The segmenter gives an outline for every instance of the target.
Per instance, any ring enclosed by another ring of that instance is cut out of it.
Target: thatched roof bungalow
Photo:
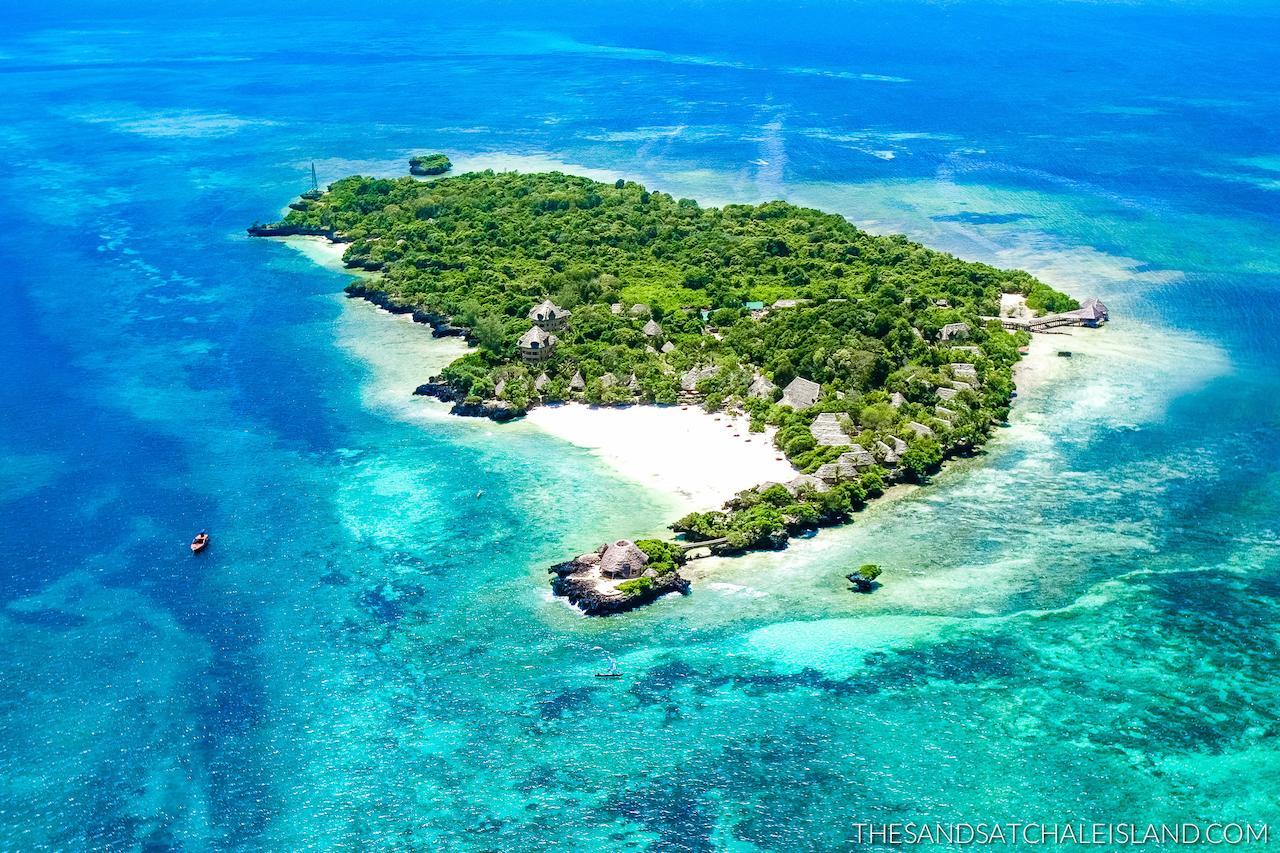
[[[563,327],[571,315],[570,311],[554,304],[549,298],[531,308],[527,317],[537,325],[550,330],[557,330]]]
[[[1066,314],[1080,318],[1082,324],[1091,327],[1096,327],[1109,320],[1109,311],[1106,305],[1095,298],[1089,298],[1083,301],[1080,308]]]
[[[526,363],[540,362],[550,357],[553,353],[557,341],[556,337],[540,327],[535,325],[523,334],[518,341],[518,347],[522,358]]]
[[[852,443],[848,452],[843,453],[838,457],[837,462],[841,464],[848,464],[860,468],[874,466],[876,463],[874,456],[861,445],[856,443]]]
[[[829,490],[829,485],[822,479],[814,475],[802,474],[787,482],[784,486],[792,495],[797,495],[804,489],[810,489],[817,492],[821,492]]]
[[[660,337],[663,333],[662,327],[653,319],[649,319],[645,324],[642,330],[645,335],[649,337]]]
[[[852,439],[845,431],[840,416],[834,413],[821,413],[810,426],[811,433],[819,446],[832,447],[842,447],[852,445]]]
[[[691,368],[683,374],[680,381],[682,391],[691,393],[696,391],[698,382],[704,379],[714,376],[718,371],[718,367],[713,365],[708,366]]]
[[[605,546],[600,559],[600,571],[604,577],[630,579],[642,575],[649,560],[649,556],[631,541],[623,539]]]
[[[777,386],[762,374],[756,373],[748,388],[748,397],[771,400],[775,391]]]
[[[821,386],[817,383],[801,377],[796,377],[785,388],[780,403],[789,406],[798,411],[811,407],[819,398],[821,391]]]

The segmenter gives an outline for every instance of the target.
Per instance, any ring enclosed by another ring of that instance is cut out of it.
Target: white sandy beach
[[[737,492],[767,481],[784,482],[796,476],[796,472],[773,446],[772,433],[749,433],[747,419],[708,414],[697,408],[635,406],[624,408],[593,408],[579,403],[535,408],[524,420],[533,426],[566,441],[593,451],[599,458],[627,478],[669,494],[689,510],[713,510]]]

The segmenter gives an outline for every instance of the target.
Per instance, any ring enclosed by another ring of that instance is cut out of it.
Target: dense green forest
[[[333,184],[321,198],[296,202],[282,225],[333,233],[351,241],[344,257],[348,266],[382,273],[376,286],[398,301],[438,314],[465,328],[478,349],[445,369],[446,382],[471,401],[501,400],[518,410],[543,402],[577,399],[599,404],[699,402],[711,410],[729,408],[748,412],[756,431],[775,424],[777,446],[805,474],[839,460],[851,447],[823,445],[809,427],[820,413],[835,413],[838,427],[858,449],[897,448],[818,495],[806,486],[807,508],[794,489],[744,497],[735,511],[682,520],[682,528],[704,536],[726,536],[736,521],[751,515],[770,531],[797,514],[830,517],[852,510],[892,480],[922,478],[947,455],[976,447],[1007,414],[1013,388],[1012,369],[1027,338],[995,323],[1001,292],[1023,293],[1032,307],[1054,311],[1075,308],[1076,302],[1021,271],[1006,271],[933,251],[899,236],[873,236],[838,216],[781,202],[708,208],[621,179],[612,185],[562,173],[526,174],[485,171],[429,180],[348,177]],[[523,363],[517,342],[532,328],[531,309],[547,300],[570,312],[534,363]],[[798,377],[817,383],[816,401],[805,409],[778,403],[782,389]],[[756,533],[736,537],[750,544]]]

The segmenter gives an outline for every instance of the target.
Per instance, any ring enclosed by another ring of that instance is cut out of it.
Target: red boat
[[[202,531],[195,536],[190,545],[190,549],[193,554],[198,553],[207,547],[210,538],[208,532]]]

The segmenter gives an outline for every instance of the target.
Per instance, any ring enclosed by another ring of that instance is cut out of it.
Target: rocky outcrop
[[[503,401],[490,400],[475,402],[457,401],[449,412],[455,416],[487,418],[497,422],[505,422],[524,416],[527,412]]]
[[[527,411],[500,400],[468,401],[463,393],[451,385],[441,377],[436,376],[414,389],[414,395],[430,397],[448,403],[453,403],[450,413],[457,416],[487,418],[497,422],[506,422],[525,415]]]
[[[335,243],[351,242],[350,239],[330,229],[319,228],[283,223],[273,224],[256,224],[248,228],[247,232],[250,236],[259,237],[319,236],[324,237]]]
[[[688,595],[691,583],[674,571],[651,577],[652,585],[648,590],[625,595],[612,590],[604,591],[598,586],[597,564],[582,558],[595,555],[584,555],[578,558],[551,566],[549,571],[556,576],[550,581],[554,595],[567,598],[570,603],[590,616],[606,616],[626,612],[648,604],[665,595],[675,592]]]
[[[429,381],[418,386],[413,393],[417,396],[426,396],[445,402],[458,402],[464,399],[463,395],[451,385],[438,376],[432,376]]]
[[[454,325],[445,316],[421,309],[402,301],[387,293],[358,280],[344,288],[348,297],[364,299],[394,314],[410,314],[415,322],[430,326],[434,337],[468,336],[467,328]]]

